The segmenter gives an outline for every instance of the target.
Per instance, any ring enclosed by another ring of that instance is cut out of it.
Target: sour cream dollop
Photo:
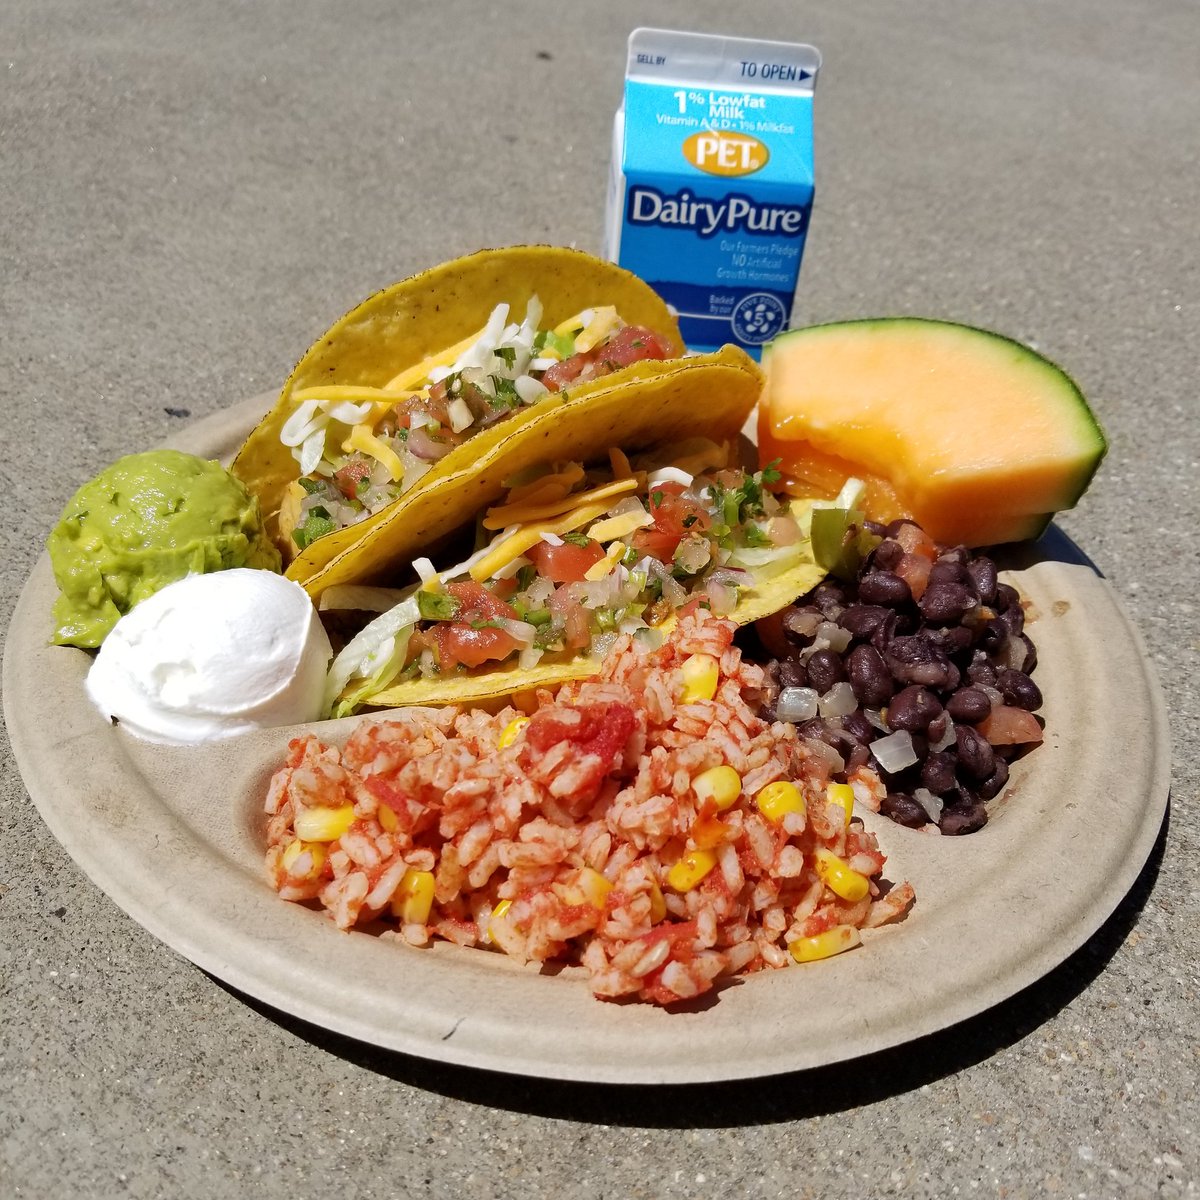
[[[87,691],[96,707],[141,739],[163,744],[187,744],[228,737],[262,728],[309,722],[320,717],[326,672],[333,650],[307,593],[299,585],[271,571],[242,568],[186,577],[159,590],[120,619],[106,638],[87,676]]]

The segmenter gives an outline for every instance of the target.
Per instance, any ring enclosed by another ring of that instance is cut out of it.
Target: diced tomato
[[[570,585],[564,583],[553,593],[548,602],[551,612],[563,622],[563,642],[569,649],[585,649],[591,642],[591,621],[589,612],[573,593]]]
[[[480,625],[498,618],[517,619],[516,611],[477,582],[464,581],[447,584],[447,592],[461,603],[455,620],[437,623],[426,635],[435,643],[440,670],[449,671],[456,666],[475,667],[489,661],[501,661],[509,657],[521,644],[504,629]]]
[[[577,545],[564,540],[560,546],[541,541],[526,553],[535,567],[539,575],[559,584],[584,581],[586,571],[604,558],[604,550],[599,542],[589,539],[585,545]]]
[[[372,472],[372,464],[366,457],[350,458],[333,476],[335,484],[343,495],[350,499],[356,498],[358,485],[361,480],[370,476]]]
[[[711,603],[707,595],[700,594],[694,596],[679,609],[678,616],[682,618],[689,615],[692,615],[701,610],[711,610]]]
[[[719,819],[716,802],[710,799],[704,802],[692,825],[690,832],[691,839],[698,848],[712,849],[731,839],[734,831],[731,825]]]
[[[932,561],[937,555],[937,549],[933,540],[917,525],[910,521],[905,521],[900,527],[895,538],[907,553],[919,555]]]
[[[569,384],[601,377],[616,371],[637,361],[648,359],[660,360],[673,356],[669,347],[654,331],[638,326],[625,326],[604,343],[588,351],[579,353],[553,365],[544,372],[541,381],[548,390],[556,392]]]
[[[570,742],[584,756],[597,755],[607,768],[618,751],[623,750],[636,724],[634,713],[629,706],[618,701],[572,705],[567,713],[555,707],[548,707],[534,714],[524,732],[525,748],[542,755],[560,742]]]
[[[908,584],[913,599],[919,600],[925,592],[932,566],[932,560],[921,553],[904,553],[894,568],[894,572]]]
[[[632,546],[641,553],[647,554],[665,563],[670,563],[680,542],[688,533],[704,533],[711,527],[712,518],[700,503],[683,495],[685,489],[680,483],[664,483],[651,488],[648,505],[653,524],[635,531],[632,538]]]
[[[1040,743],[1043,739],[1043,730],[1037,719],[1032,713],[1013,706],[997,705],[986,718],[975,727],[991,745],[1017,745]]]

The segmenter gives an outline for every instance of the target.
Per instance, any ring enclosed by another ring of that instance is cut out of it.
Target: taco
[[[465,469],[542,408],[581,403],[586,397],[644,373],[655,373],[683,351],[678,326],[666,305],[650,287],[628,272],[577,250],[534,246],[481,251],[428,270],[379,292],[342,317],[298,362],[275,404],[240,450],[231,469],[258,498],[291,577],[302,582],[380,523],[397,502]]]
[[[729,349],[703,365],[695,360],[594,399],[586,413],[569,422],[548,411],[490,452],[469,477],[438,481],[408,515],[393,515],[363,541],[336,559],[307,585],[325,613],[373,607],[385,610],[352,637],[333,662],[326,693],[327,711],[336,717],[370,706],[485,702],[595,673],[607,648],[621,633],[653,642],[683,613],[700,605],[744,623],[769,615],[808,590],[825,574],[813,561],[809,538],[811,502],[776,498],[770,489],[778,474],[739,466],[739,431],[757,399],[760,377],[753,363]],[[446,529],[473,522],[476,546],[440,553],[441,570],[423,553]]]

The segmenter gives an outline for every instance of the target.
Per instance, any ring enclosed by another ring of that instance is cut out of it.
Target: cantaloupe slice
[[[765,349],[766,386],[760,406],[759,451],[763,462],[779,459],[786,487],[797,494],[834,496],[850,474],[867,482],[866,511],[877,520],[911,515],[939,542],[980,546],[1037,537],[1057,511],[1072,507],[1083,494],[1107,448],[1105,437],[1079,389],[1063,371],[1034,351],[1005,337],[959,324],[915,318],[886,318],[815,326],[783,334]]]

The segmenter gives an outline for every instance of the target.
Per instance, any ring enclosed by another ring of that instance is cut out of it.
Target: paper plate
[[[1017,763],[985,829],[966,838],[945,838],[874,820],[892,881],[911,880],[918,902],[903,923],[864,933],[863,948],[820,963],[764,972],[723,987],[689,1012],[595,1000],[580,969],[521,968],[500,955],[442,944],[420,951],[358,932],[343,934],[322,914],[277,899],[264,877],[262,796],[293,731],[280,729],[204,748],[166,748],[139,743],[105,721],[88,703],[83,686],[91,655],[47,644],[55,587],[47,558],[39,560],[20,598],[9,632],[3,671],[4,709],[11,742],[29,792],[50,829],[92,880],[152,934],[233,987],[294,1016],[373,1045],[446,1062],[547,1078],[628,1083],[681,1083],[753,1077],[823,1065],[903,1043],[972,1016],[1019,991],[1064,960],[1103,923],[1132,885],[1153,846],[1166,807],[1169,779],[1167,728],[1162,700],[1139,637],[1103,580],[1059,534],[1060,557],[1032,561],[1014,580],[1028,601],[1047,731],[1045,744]],[[195,426],[172,444],[227,461],[272,399],[261,396]],[[329,736],[346,733],[354,718],[322,729]]]

